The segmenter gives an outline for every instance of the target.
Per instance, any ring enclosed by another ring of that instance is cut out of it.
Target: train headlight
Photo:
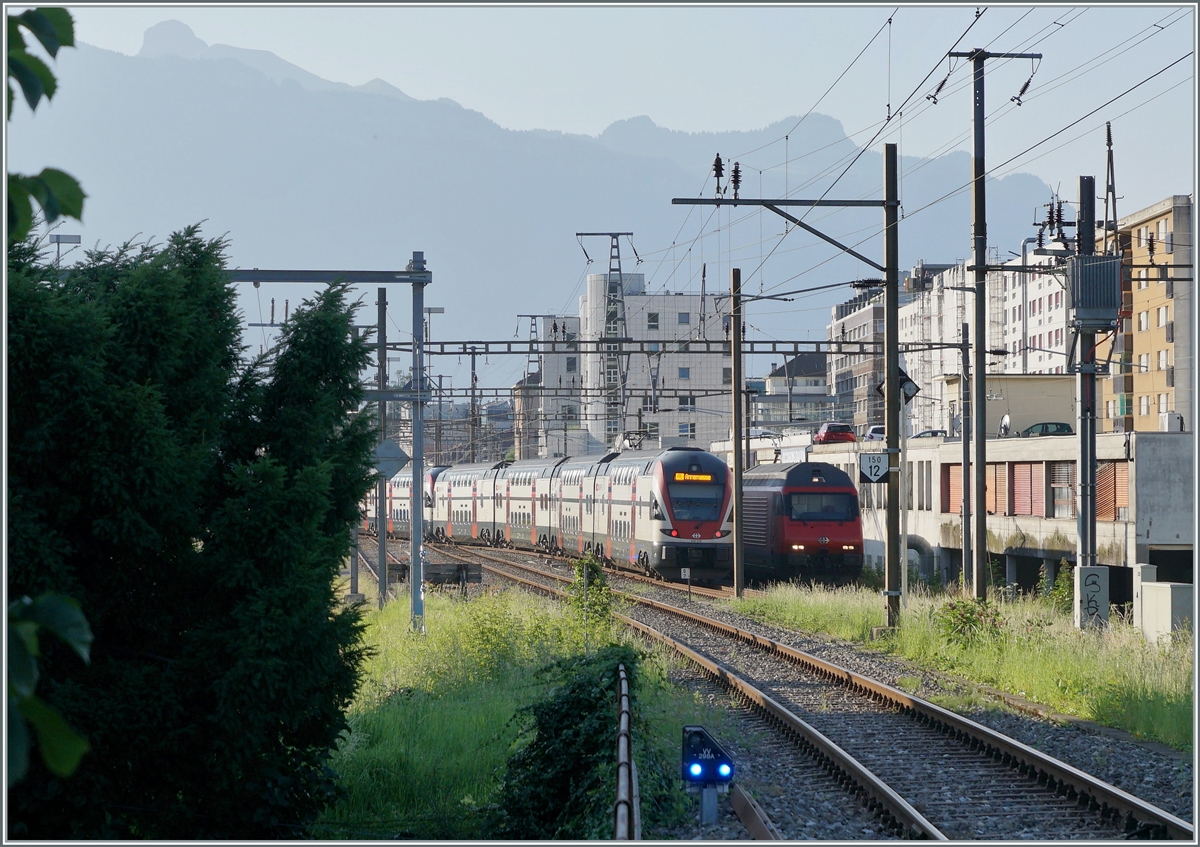
[[[732,530],[718,530],[715,535],[716,538],[722,538],[727,536],[731,534]]]
[[[856,545],[842,545],[842,549],[846,551],[852,551],[856,549]]]
[[[793,550],[802,551],[805,549],[804,545],[802,544],[793,544],[792,547]]]

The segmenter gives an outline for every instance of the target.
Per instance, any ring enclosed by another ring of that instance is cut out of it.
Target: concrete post
[[[1139,563],[1135,565],[1132,571],[1133,589],[1132,613],[1134,627],[1141,630],[1143,623],[1143,584],[1148,583],[1153,583],[1157,581],[1156,577],[1157,567],[1152,565]]]
[[[1102,627],[1107,625],[1109,620],[1109,570],[1107,566],[1077,566],[1075,570],[1074,593],[1074,625],[1078,628]]]

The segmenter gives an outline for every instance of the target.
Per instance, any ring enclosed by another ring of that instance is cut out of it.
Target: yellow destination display
[[[679,472],[675,472],[674,477],[674,481],[679,482],[711,482],[713,478],[711,474]]]

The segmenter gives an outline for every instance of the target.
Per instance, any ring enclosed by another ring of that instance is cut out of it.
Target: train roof
[[[853,483],[849,475],[835,465],[822,462],[801,462],[788,464],[762,464],[743,472],[743,486],[801,486],[815,483],[833,486],[853,487]]]

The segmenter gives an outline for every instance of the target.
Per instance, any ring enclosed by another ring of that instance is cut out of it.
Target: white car
[[[869,427],[869,428],[862,440],[865,441],[885,441],[885,427],[881,425],[877,425]]]

